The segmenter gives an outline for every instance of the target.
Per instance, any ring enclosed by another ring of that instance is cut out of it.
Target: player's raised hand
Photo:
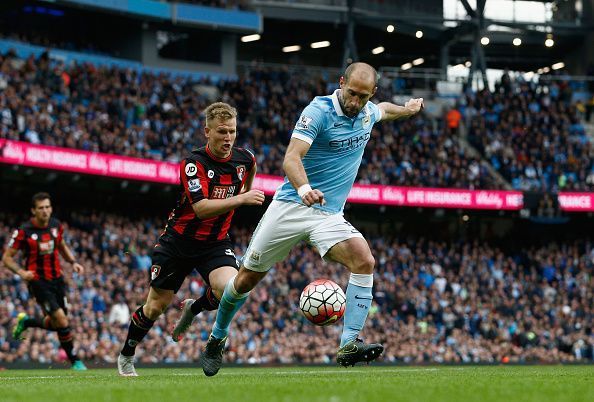
[[[313,189],[303,194],[302,199],[305,205],[309,207],[313,206],[314,204],[318,203],[321,205],[325,205],[326,203],[325,198],[324,200],[324,195],[321,191],[316,189]]]
[[[75,262],[72,264],[74,271],[78,274],[84,274],[84,268],[81,264]]]
[[[411,99],[405,103],[404,107],[411,113],[411,115],[417,114],[421,110],[424,108],[424,102],[423,98],[417,98],[415,99]]]
[[[253,189],[240,195],[241,198],[242,196],[242,203],[245,205],[262,205],[265,199],[265,196],[263,191],[255,189]]]

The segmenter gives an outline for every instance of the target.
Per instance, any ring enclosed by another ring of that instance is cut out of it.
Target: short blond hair
[[[208,126],[210,121],[216,119],[223,121],[237,117],[237,110],[229,104],[222,102],[217,102],[208,106],[204,111],[206,118],[206,125]]]

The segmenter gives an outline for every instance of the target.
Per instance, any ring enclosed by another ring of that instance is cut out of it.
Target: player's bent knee
[[[52,322],[54,328],[64,328],[69,326],[69,323],[67,318],[65,317],[61,317],[56,319]]]
[[[146,317],[153,321],[157,319],[165,310],[167,308],[167,304],[157,301],[152,301],[146,303],[143,308],[143,311]]]
[[[237,276],[234,283],[235,288],[238,293],[246,293],[252,290],[257,284],[266,274],[265,272],[257,272],[246,269],[242,267]]]
[[[360,258],[357,262],[356,266],[356,270],[357,271],[353,270],[354,273],[363,274],[372,274],[375,266],[375,258],[370,254],[368,255]]]

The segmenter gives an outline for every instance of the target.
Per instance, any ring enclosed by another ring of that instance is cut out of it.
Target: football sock
[[[139,344],[149,331],[155,322],[146,317],[143,311],[143,306],[140,306],[133,314],[131,320],[127,337],[121,352],[122,355],[127,356],[134,356],[136,347]]]
[[[344,324],[340,344],[340,348],[349,342],[355,340],[362,329],[365,323],[372,301],[373,274],[356,274],[352,273],[349,280],[346,295],[346,308],[344,318]]]
[[[209,285],[204,294],[191,305],[191,312],[195,315],[199,314],[202,311],[211,311],[216,310],[219,306],[219,301],[214,294],[212,289]]]
[[[222,339],[228,336],[230,323],[237,312],[247,299],[249,292],[241,294],[236,291],[234,285],[235,275],[227,284],[223,293],[217,313],[216,320],[213,326],[212,335],[213,336],[218,339]]]
[[[25,328],[29,328],[31,327],[38,328],[42,328],[51,331],[56,331],[56,329],[52,326],[51,321],[51,317],[49,316],[45,316],[42,318],[38,318],[36,317],[32,318],[28,318],[24,320],[23,324]]]
[[[78,360],[79,360],[73,350],[73,335],[70,327],[66,327],[64,328],[58,328],[57,331],[59,340],[62,347],[66,353],[70,362],[73,363]]]

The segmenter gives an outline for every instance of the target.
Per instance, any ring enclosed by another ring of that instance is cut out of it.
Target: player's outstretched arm
[[[5,266],[14,273],[18,275],[23,279],[27,281],[34,279],[34,274],[32,272],[25,270],[19,266],[19,264],[14,260],[14,256],[17,254],[18,250],[11,248],[7,248],[2,257],[2,261]]]
[[[253,189],[244,193],[225,199],[202,199],[201,201],[197,202],[192,205],[194,211],[198,218],[205,219],[226,213],[242,205],[262,205],[265,199],[264,193],[260,190]]]
[[[74,271],[79,274],[83,274],[84,272],[84,267],[76,261],[74,255],[66,243],[64,239],[59,245],[58,249],[63,258],[72,265]]]
[[[380,110],[382,114],[381,121],[390,120],[394,120],[402,118],[406,118],[411,117],[420,112],[424,107],[423,98],[418,98],[416,99],[411,99],[406,102],[404,106],[400,106],[389,102],[382,102],[377,105]]]
[[[297,191],[306,206],[311,206],[317,203],[325,205],[324,195],[320,190],[312,189],[309,183],[302,161],[303,157],[307,154],[311,144],[297,138],[293,137],[290,141],[283,163],[283,168],[290,182]]]

